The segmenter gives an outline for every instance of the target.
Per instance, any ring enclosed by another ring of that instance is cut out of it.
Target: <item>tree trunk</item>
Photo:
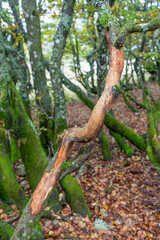
[[[143,138],[137,134],[131,129],[124,124],[120,122],[108,113],[105,117],[104,123],[108,128],[126,138],[127,139],[134,145],[139,149],[144,151],[146,148],[146,144]],[[61,74],[62,80],[64,85],[69,89],[75,93],[76,93],[79,98],[91,109],[93,109],[95,105],[95,103],[90,99],[87,96],[82,90],[68,79],[66,78],[64,74]]]
[[[158,139],[158,124],[160,117],[160,112],[151,110],[153,111],[148,111],[147,115],[148,133],[147,151],[147,153],[149,157],[153,164],[159,167],[160,165],[160,143]]]
[[[5,53],[4,49],[3,38],[1,30],[1,24],[0,27],[0,70],[1,68],[0,75],[0,102],[1,106],[0,111],[0,172],[2,177],[4,188],[8,195],[15,200],[19,208],[22,209],[26,203],[27,199],[25,196],[24,192],[20,187],[17,181],[10,161],[9,150],[7,135],[7,130],[10,126],[9,125],[8,120],[10,120],[10,102],[11,92],[7,90],[11,80],[9,75],[8,72],[9,67],[5,60]]]
[[[119,134],[109,129],[109,133],[112,134],[110,135],[114,137],[117,143],[121,150],[125,152],[128,157],[130,157],[134,154],[134,150],[127,144],[124,138],[125,137],[123,137]],[[115,118],[113,110],[111,108],[110,114]]]
[[[62,187],[65,192],[66,201],[67,201],[73,210],[77,213],[78,213],[84,217],[87,215],[90,217],[91,217],[91,213],[86,203],[85,198],[81,189],[76,180],[69,174],[66,176],[61,180],[60,179],[60,183]]]
[[[58,25],[57,30],[54,37],[54,46],[52,52],[51,60],[50,65],[50,73],[54,94],[54,109],[55,127],[54,140],[58,139],[57,134],[59,134],[63,133],[66,128],[67,130],[66,111],[65,98],[60,75],[61,63],[66,43],[66,40],[69,33],[72,21],[74,6],[75,0],[64,0],[63,2],[62,15]],[[55,147],[55,151],[58,149],[60,141],[58,141]]]
[[[119,81],[123,67],[123,54],[122,50],[118,50],[112,46],[109,35],[106,31],[106,36],[109,46],[111,56],[110,67],[107,77],[106,81],[106,85],[104,90],[94,109],[88,122],[83,128],[73,128],[68,131],[65,135],[62,141],[55,163],[53,167],[49,172],[45,172],[40,182],[37,187],[32,196],[32,200],[30,208],[30,213],[33,215],[37,215],[41,210],[44,203],[55,184],[58,178],[61,171],[61,166],[65,159],[66,159],[70,152],[74,142],[86,142],[90,141],[93,137],[97,136],[100,131],[101,130],[106,113],[110,110],[118,96],[119,89],[118,84],[119,86]]]
[[[44,147],[47,148],[48,145],[49,147],[49,142],[53,140],[51,138],[50,140],[51,134],[47,136],[46,136],[49,131],[50,134],[50,132],[53,126],[51,124],[51,128],[49,122],[51,121],[50,119],[52,115],[52,111],[51,100],[47,84],[47,80],[46,80],[44,64],[42,51],[41,40],[40,24],[39,13],[36,4],[36,0],[23,0],[22,2],[22,6],[26,23],[27,27],[27,41],[30,58],[31,65],[33,77],[35,93],[36,97],[36,102],[39,108],[40,112],[41,112],[39,116],[40,122],[40,127],[42,131],[41,134],[41,139]],[[50,126],[51,129],[48,129]]]
[[[101,131],[98,136],[98,138],[100,142],[103,156],[105,162],[106,161],[110,161],[112,158],[111,150],[110,147],[109,142],[107,137],[103,131]]]

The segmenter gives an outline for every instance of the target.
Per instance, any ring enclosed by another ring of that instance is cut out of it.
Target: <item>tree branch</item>
[[[133,24],[129,24],[131,25],[125,26],[125,27],[119,34],[117,38],[113,39],[114,42],[112,42],[115,47],[120,48],[123,46],[127,36],[130,34],[137,32],[139,32],[154,31],[156,29],[160,28],[160,13],[159,15],[147,23]]]
[[[55,185],[55,184],[59,177],[61,172],[61,166],[64,161],[69,155],[74,142],[87,142],[98,135],[103,125],[103,123],[106,113],[110,110],[118,96],[119,90],[119,81],[123,68],[124,61],[123,58],[123,54],[122,50],[115,49],[111,43],[110,37],[108,32],[106,32],[106,38],[109,46],[110,54],[111,58],[109,71],[106,79],[106,83],[105,88],[101,96],[92,112],[91,116],[87,124],[82,128],[73,128],[66,132],[65,136],[63,138],[58,154],[53,167],[49,172],[45,172],[42,178],[32,196],[31,201],[30,210],[30,214],[35,215],[39,214],[45,201]]]

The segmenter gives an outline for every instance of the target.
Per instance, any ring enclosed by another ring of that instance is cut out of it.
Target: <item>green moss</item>
[[[81,214],[84,218],[87,214],[90,218],[91,217],[91,213],[87,205],[82,191],[76,180],[69,174],[60,181],[60,183],[65,192],[66,196],[66,200],[74,211],[77,213]]]
[[[59,212],[57,211],[62,210],[62,206],[60,201],[59,198],[59,193],[56,187],[53,188],[55,189],[53,189],[51,194],[48,200],[48,205],[50,205],[51,209],[55,212]]]
[[[125,152],[128,157],[130,157],[134,154],[134,150],[127,144],[126,143],[124,138],[119,134],[114,132],[115,131],[109,130],[109,132],[115,139],[117,143],[121,150]]]
[[[55,122],[56,126],[56,134],[60,134],[64,132],[63,131],[67,129],[67,126],[66,119],[62,118],[56,118]]]
[[[117,92],[120,90],[119,86],[118,85],[114,85],[113,88],[114,91]]]
[[[156,163],[156,160],[151,147],[148,143],[147,146],[146,151],[148,156],[150,160],[153,164]]]
[[[12,199],[14,199],[20,209],[24,207],[27,201],[27,199],[23,191],[20,187],[17,181],[12,167],[10,162],[9,155],[3,151],[2,146],[1,144],[0,153],[1,157],[0,158],[0,170],[2,177],[3,181],[3,185],[6,192]]]
[[[119,133],[122,136],[126,138],[139,149],[144,151],[146,148],[146,144],[143,138],[144,137],[142,137],[138,135],[132,130],[122,123],[120,122],[109,114],[107,114],[104,121],[105,125],[115,132]]]
[[[11,237],[14,231],[14,228],[10,225],[6,223],[0,219],[0,236],[5,240],[10,240]]]
[[[21,157],[21,155],[17,145],[17,143],[12,135],[10,135],[10,140],[11,154],[11,162],[13,163],[20,159]]]
[[[7,204],[6,203],[0,201],[0,208],[3,208],[4,209],[4,213],[12,214],[14,212],[13,208],[11,208],[8,204],[12,204],[15,203],[13,200]]]
[[[147,116],[148,130],[148,140],[149,144],[152,149],[153,155],[154,153],[154,158],[155,158],[154,162],[156,162],[160,164],[160,144],[158,140],[157,131],[155,124],[154,118],[155,116],[154,112],[148,112]],[[152,158],[153,160],[153,157]]]
[[[99,12],[99,20],[102,26],[105,27],[107,26],[109,21],[115,20],[115,16],[111,13],[113,12],[107,9],[100,9]]]
[[[127,98],[124,92],[121,92],[125,103],[132,112],[137,112],[138,110],[133,107]]]
[[[108,161],[112,160],[112,156],[110,148],[108,139],[104,132],[102,130],[98,136],[99,140],[101,144],[102,153],[103,155],[104,161]]]
[[[12,93],[12,100],[11,98],[12,106],[12,113],[13,117],[12,122],[12,127],[15,131],[16,139],[17,137],[19,143],[22,160],[24,163],[27,175],[32,192],[33,191],[37,185],[41,178],[48,163],[45,153],[42,147],[36,131],[34,126],[32,122],[26,113],[19,93],[16,89],[14,84],[12,82],[9,86],[9,88]]]
[[[61,171],[62,169],[63,171],[68,169],[69,168],[75,164],[71,161],[67,160],[65,160],[62,165],[61,167]]]
[[[4,201],[9,204],[13,204],[14,202],[12,198],[10,197],[5,189],[5,187],[2,180],[1,179],[2,176],[0,176],[0,199]]]

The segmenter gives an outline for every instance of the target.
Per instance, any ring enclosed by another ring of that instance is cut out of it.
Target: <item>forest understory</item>
[[[52,219],[41,218],[40,222],[42,226],[45,239],[73,239],[77,240],[82,239],[99,239],[106,240],[108,239],[139,240],[143,239],[148,240],[152,239],[156,240],[160,240],[160,178],[155,168],[151,163],[145,153],[139,151],[133,146],[135,154],[129,159],[118,147],[114,139],[109,134],[105,126],[104,130],[109,139],[112,152],[112,161],[108,162],[104,162],[102,156],[101,149],[98,138],[92,141],[94,145],[94,151],[89,159],[81,169],[73,174],[77,178],[86,198],[87,203],[92,213],[92,218],[83,218],[73,212],[65,201],[63,193],[59,195],[61,196],[64,209],[57,213],[52,213]],[[141,108],[134,114],[125,104],[121,95],[113,107],[116,118],[131,128],[140,135],[145,134],[147,130],[147,117],[145,111]],[[67,103],[67,114],[68,128],[84,126],[88,120],[91,112],[81,101]],[[0,208],[0,219],[10,223],[16,227],[20,214],[15,205],[11,205],[14,210],[11,214],[6,213],[3,208]],[[28,196],[30,196],[29,186],[26,180],[25,176],[17,176],[18,181],[25,191]],[[149,87],[155,98],[158,97],[160,90],[153,82]],[[73,158],[83,144],[75,144],[70,157]],[[136,95],[138,100],[142,100],[140,90],[134,90],[134,94]],[[14,166],[21,165],[21,160]]]

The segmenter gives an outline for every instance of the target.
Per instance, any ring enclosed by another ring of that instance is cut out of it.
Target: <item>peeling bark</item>
[[[112,107],[116,100],[118,96],[119,88],[119,81],[123,68],[123,51],[115,48],[111,43],[110,37],[108,32],[106,32],[106,37],[109,47],[111,57],[109,71],[106,79],[106,83],[105,88],[101,96],[92,112],[91,116],[87,124],[82,128],[73,128],[66,132],[65,136],[63,138],[58,154],[53,167],[49,172],[46,171],[33,194],[31,199],[30,212],[32,215],[36,215],[40,213],[43,205],[49,194],[52,190],[61,172],[61,166],[64,161],[69,155],[74,142],[87,142],[98,135],[103,125],[104,119],[106,114]]]

